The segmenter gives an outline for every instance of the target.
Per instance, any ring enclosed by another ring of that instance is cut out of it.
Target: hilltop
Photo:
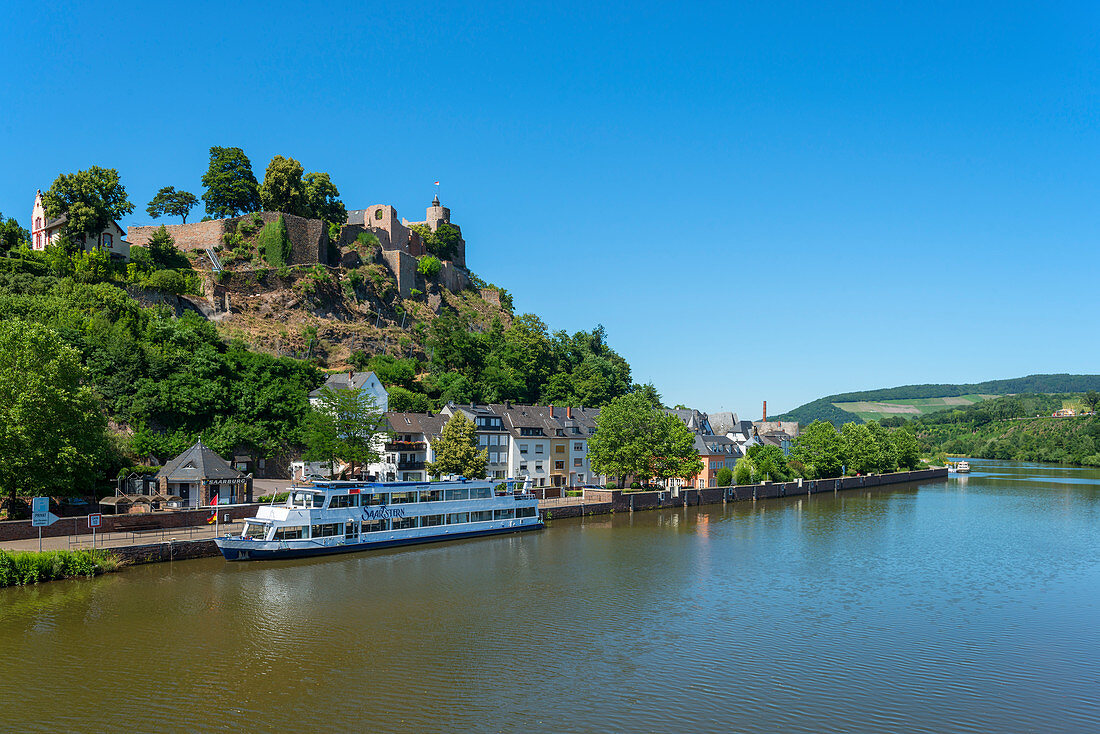
[[[1024,377],[967,384],[919,384],[832,395],[809,402],[776,418],[782,420],[796,420],[804,425],[816,420],[830,421],[837,425],[847,422],[863,422],[897,416],[908,419],[944,410],[962,408],[1000,396],[1022,393],[1082,393],[1091,390],[1100,390],[1100,375],[1038,374]]]

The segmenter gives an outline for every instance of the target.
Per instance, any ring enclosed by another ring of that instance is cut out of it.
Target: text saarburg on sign
[[[364,509],[363,512],[364,519],[371,520],[375,520],[401,518],[405,517],[405,510],[401,508],[388,508],[382,506],[372,509]]]

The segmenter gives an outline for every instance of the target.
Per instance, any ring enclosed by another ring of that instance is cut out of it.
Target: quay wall
[[[170,542],[162,542],[121,547],[113,547],[108,550],[122,561],[129,564],[135,565],[160,562],[186,560],[204,557],[217,556],[221,554],[212,538],[201,540],[189,540]]]
[[[671,490],[657,491],[585,490],[584,498],[575,504],[550,506],[539,510],[543,519],[558,519],[591,515],[721,503],[725,501],[747,501],[808,495],[876,487],[948,477],[946,467],[888,474],[776,483],[768,482],[759,484],[697,489],[681,489],[678,496],[673,496]]]
[[[97,533],[126,532],[164,528],[176,528],[203,525],[210,516],[211,508],[202,509],[114,515],[103,513]],[[86,515],[73,517],[64,517],[52,525],[41,528],[43,537],[60,537],[74,535],[92,535]],[[0,541],[36,539],[40,528],[31,526],[30,519],[29,520],[0,521]],[[223,521],[228,514],[228,520],[238,520],[255,516],[259,504],[219,506],[219,521]]]

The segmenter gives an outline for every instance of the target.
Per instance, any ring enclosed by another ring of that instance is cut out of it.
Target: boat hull
[[[415,536],[374,541],[350,543],[335,545],[292,546],[287,543],[280,543],[265,541],[244,541],[234,538],[215,538],[215,542],[225,559],[229,561],[270,560],[286,559],[338,554],[404,546],[522,532],[541,529],[545,526],[541,521],[537,523],[428,536]]]

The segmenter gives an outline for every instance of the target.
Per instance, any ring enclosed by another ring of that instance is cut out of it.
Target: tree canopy
[[[292,158],[276,155],[272,159],[267,167],[263,182],[259,189],[262,206],[267,211],[276,211],[304,217],[308,215],[305,185],[302,179],[303,168],[301,163]]]
[[[326,387],[321,390],[318,402],[305,417],[302,434],[306,449],[303,457],[309,461],[323,461],[329,464],[330,477],[334,475],[335,461],[341,460],[349,464],[351,474],[355,473],[356,468],[378,461],[379,457],[374,447],[375,438],[386,432],[386,421],[373,396],[365,390],[334,390]]]
[[[154,218],[159,218],[165,215],[180,216],[184,224],[190,211],[197,203],[199,199],[193,194],[184,190],[177,191],[171,186],[161,188],[149,203],[146,210],[149,215]]]
[[[678,418],[653,407],[648,398],[640,391],[618,397],[602,408],[596,420],[596,430],[589,441],[589,455],[593,470],[600,474],[616,477],[621,488],[629,476],[647,483],[650,479],[689,478],[702,471],[703,465],[694,449],[694,435]]]
[[[5,219],[1,212],[0,214],[0,252],[5,252],[10,250],[14,250],[25,244],[29,244],[30,240],[30,234],[28,230],[20,226],[14,217]]]
[[[208,169],[201,181],[206,190],[202,195],[207,215],[219,218],[226,218],[261,209],[259,186],[254,174],[251,162],[240,147],[221,147],[215,146],[210,148],[210,160]]]
[[[440,439],[434,443],[435,461],[426,463],[426,469],[431,476],[457,475],[473,479],[480,479],[485,477],[488,456],[487,449],[477,450],[477,426],[461,412],[455,412],[443,427]]]
[[[63,228],[70,238],[83,240],[89,235],[96,235],[108,226],[110,222],[131,213],[134,207],[128,199],[117,170],[93,166],[86,170],[58,176],[43,197],[46,213],[52,218],[68,215]]]

